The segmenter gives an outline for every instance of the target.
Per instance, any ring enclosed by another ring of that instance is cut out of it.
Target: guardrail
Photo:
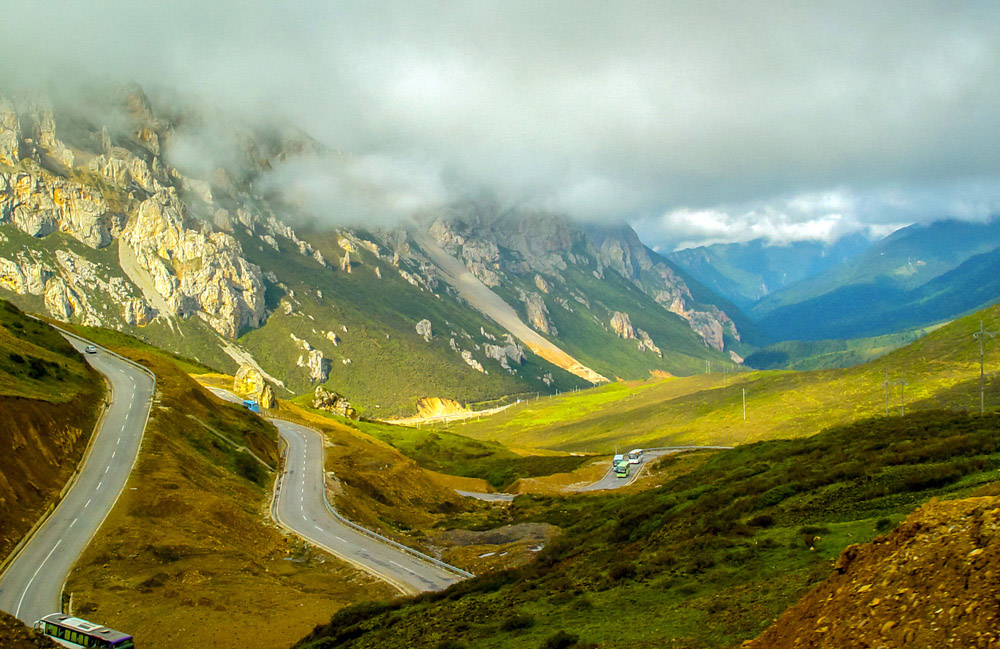
[[[658,447],[645,448],[641,449],[644,452],[666,451],[675,450],[731,450],[735,448],[731,446],[696,446],[693,445],[689,446],[680,446]]]

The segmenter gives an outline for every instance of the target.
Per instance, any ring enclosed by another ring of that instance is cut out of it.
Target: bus
[[[613,467],[616,468],[623,464],[627,464],[627,460],[626,460],[624,455],[620,454],[616,454],[613,458]]]
[[[643,458],[643,449],[635,449],[628,452],[628,464],[638,464],[642,462]]]
[[[244,407],[253,412],[257,413],[261,413],[261,409],[259,404],[256,400],[248,399],[244,399],[243,402]]]
[[[630,465],[626,462],[622,462],[614,467],[614,470],[617,478],[624,478],[628,477]]]
[[[53,613],[42,618],[34,623],[34,628],[63,646],[75,648],[85,647],[89,648],[94,647],[105,649],[130,649],[134,647],[132,636],[82,619],[58,613]]]

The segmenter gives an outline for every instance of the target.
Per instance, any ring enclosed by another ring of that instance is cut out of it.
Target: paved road
[[[358,531],[333,513],[328,507],[324,494],[323,439],[320,433],[312,429],[282,420],[272,420],[288,447],[275,509],[277,520],[308,540],[353,564],[387,581],[406,593],[441,590],[466,578],[451,571],[421,559],[403,550]]]
[[[83,463],[78,479],[52,514],[25,546],[0,579],[0,608],[30,624],[44,615],[60,611],[62,587],[72,567],[115,503],[125,485],[138,452],[154,389],[153,378],[140,370],[101,349],[97,354],[85,354],[87,361],[108,378],[112,386],[113,399],[102,424]],[[71,343],[81,351],[86,344],[70,338]]]
[[[620,488],[634,483],[645,466],[656,459],[663,456],[687,451],[702,450],[728,450],[732,447],[716,446],[679,446],[650,449],[645,449],[643,462],[637,465],[631,465],[629,474],[627,478],[619,478],[612,468],[597,482],[581,487],[568,487],[567,491],[580,491],[580,492]]]
[[[516,496],[516,494],[499,493],[489,493],[465,491],[456,489],[455,491],[460,495],[488,502],[512,502]]]
[[[288,448],[281,477],[276,485],[277,494],[273,513],[277,521],[305,539],[363,570],[389,583],[404,593],[441,590],[467,577],[420,558],[398,546],[361,531],[333,512],[325,497],[324,452],[322,435],[313,429],[279,419],[271,419]],[[215,394],[231,402],[242,403],[241,399],[226,390],[211,388]]]

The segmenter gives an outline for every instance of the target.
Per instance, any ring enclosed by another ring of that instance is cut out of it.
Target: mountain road
[[[85,354],[86,361],[108,379],[111,386],[110,404],[81,464],[77,478],[52,513],[29,539],[0,578],[0,608],[29,624],[45,615],[60,611],[62,588],[74,564],[113,507],[124,487],[137,457],[155,388],[155,381],[149,373],[99,347],[96,354]],[[88,343],[66,336],[75,347],[82,352]]]

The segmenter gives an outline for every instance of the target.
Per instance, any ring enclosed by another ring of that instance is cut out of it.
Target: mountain
[[[1000,289],[994,281],[1000,253],[1000,218],[984,223],[972,223],[950,220],[924,225],[914,225],[897,231],[861,254],[819,276],[801,281],[762,299],[749,312],[768,335],[779,340],[797,339],[806,340],[875,336],[945,320],[993,302],[1000,298]]]
[[[846,262],[865,251],[873,243],[863,234],[852,234],[831,243],[816,241],[798,241],[785,244],[773,244],[764,239],[758,239],[743,243],[717,244],[675,251],[667,257],[712,290],[729,299],[742,309],[748,309],[761,299],[789,285],[817,275]]]
[[[208,110],[155,104],[136,86],[95,93],[88,111],[48,104],[46,100],[0,101],[0,295],[27,309],[64,321],[115,328],[229,374],[245,364],[259,368],[281,396],[305,393],[322,386],[346,395],[367,416],[410,412],[420,397],[445,397],[467,403],[520,394],[565,390],[610,380],[648,377],[651,372],[690,374],[710,363],[733,366],[748,350],[740,327],[754,328],[735,306],[710,292],[643,245],[629,227],[587,232],[564,216],[502,205],[488,198],[459,201],[420,214],[416,220],[364,229],[326,225],[336,214],[319,219],[297,201],[295,165],[343,169],[353,164],[351,155],[331,151],[292,128],[242,128]]]

